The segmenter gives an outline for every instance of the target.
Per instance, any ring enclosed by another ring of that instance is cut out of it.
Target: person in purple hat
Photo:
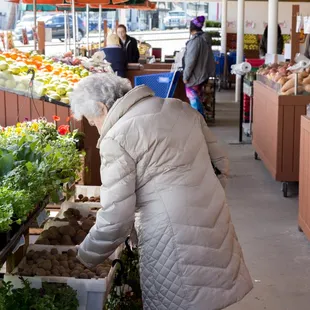
[[[205,20],[204,16],[198,16],[190,22],[190,34],[191,36],[189,40],[186,44],[186,49],[183,60],[183,80],[186,86],[186,94],[192,107],[198,111],[204,116],[202,101],[202,92],[203,86],[208,80],[210,76],[214,76],[215,72],[215,62],[212,50],[212,41],[210,35],[202,31]]]

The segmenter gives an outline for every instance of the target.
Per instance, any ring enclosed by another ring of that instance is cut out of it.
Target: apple
[[[65,95],[67,91],[66,90],[67,86],[65,85],[59,85],[56,89],[57,94],[61,95],[59,96],[63,96]]]
[[[14,89],[16,86],[16,82],[13,80],[7,80],[5,83],[5,88],[12,89]]]
[[[61,97],[60,100],[60,102],[62,102],[66,104],[69,104],[70,102],[69,98],[67,97]]]
[[[19,83],[16,87],[15,89],[19,91],[26,92],[27,91],[27,87],[22,83]]]
[[[2,71],[6,71],[9,67],[8,63],[5,61],[1,60],[0,63],[0,70]]]

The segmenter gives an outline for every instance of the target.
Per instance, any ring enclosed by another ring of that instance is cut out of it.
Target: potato
[[[304,88],[306,92],[310,92],[310,84],[306,85],[305,84]]]
[[[80,273],[79,278],[82,279],[88,279],[88,275],[85,273]]]
[[[52,269],[52,273],[51,271],[52,275],[57,276],[61,276],[61,275],[58,269]]]
[[[95,278],[96,274],[95,276],[95,273],[94,273],[90,271],[88,272],[87,273],[89,279]]]
[[[41,238],[39,238],[36,242],[36,244],[49,245],[50,245],[50,243],[49,239]]]
[[[61,238],[60,243],[62,245],[74,245],[74,242],[73,244],[71,237],[69,235],[65,235]]]
[[[302,84],[305,85],[306,85],[310,84],[310,76],[309,76],[303,80]]]
[[[68,261],[62,261],[61,260],[60,265],[67,269],[69,268],[69,266]]]
[[[68,259],[68,258],[67,254],[61,254],[59,257],[59,261],[67,261]]]
[[[46,271],[45,270],[41,268],[37,268],[35,271],[35,275],[40,276],[46,276]]]
[[[38,268],[41,268],[47,271],[47,270],[51,270],[52,268],[52,262],[49,260],[45,260],[39,263],[38,264]]]
[[[294,87],[295,83],[294,79],[291,79],[285,83],[281,89],[281,92],[284,93],[290,89],[290,88]]]
[[[70,277],[79,278],[80,274],[80,271],[76,270],[73,270],[70,275],[72,276]]]
[[[61,276],[66,277],[70,277],[70,276],[69,272],[65,272],[61,274]]]
[[[56,248],[52,248],[51,250],[51,254],[54,255],[58,254],[58,249]]]
[[[76,257],[76,251],[72,250],[74,249],[69,249],[67,253],[68,257]]]
[[[84,221],[82,224],[82,229],[86,232],[88,233],[94,224],[94,222],[88,219],[89,220]]]
[[[75,268],[75,264],[73,262],[69,262],[68,265],[70,270],[74,270]]]
[[[65,235],[69,235],[67,236],[74,237],[76,234],[76,230],[72,227],[68,225],[66,226],[59,227],[59,230],[60,234]]]
[[[102,272],[99,276],[101,278],[106,278],[108,276],[108,272],[106,271]]]
[[[51,274],[52,276],[51,271],[47,270],[49,271],[46,271],[46,276],[51,276]]]
[[[280,95],[286,95],[284,96],[290,95],[294,95],[295,93],[295,87],[293,87],[291,88],[285,92]],[[302,92],[304,89],[303,87],[299,86],[298,89],[298,93]]]

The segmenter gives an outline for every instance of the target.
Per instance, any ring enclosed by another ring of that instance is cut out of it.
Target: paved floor
[[[211,128],[223,143],[228,152],[231,165],[231,174],[227,190],[227,197],[238,236],[244,251],[245,259],[253,279],[254,290],[239,303],[226,309],[231,310],[310,310],[310,243],[303,234],[298,231],[297,219],[298,209],[298,199],[296,195],[291,198],[283,198],[281,191],[281,184],[274,181],[265,168],[262,162],[254,160],[252,145],[233,145],[228,143],[238,140],[238,104],[226,103],[233,98],[233,94],[228,92],[219,94],[218,102],[227,102],[217,104],[216,124]]]

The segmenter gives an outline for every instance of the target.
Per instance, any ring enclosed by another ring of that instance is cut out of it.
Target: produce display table
[[[66,120],[70,113],[70,106],[62,103],[49,102],[42,98],[32,98],[31,96],[21,95],[11,91],[0,90],[0,124],[2,127],[15,125],[18,122],[22,122],[28,120],[36,119],[41,117],[45,117],[49,122],[53,122],[53,116],[56,115],[60,117],[59,125],[66,124]]]
[[[300,143],[301,141],[300,150],[300,158],[299,181],[299,215],[298,217],[299,229],[304,232],[308,239],[310,240],[310,197],[309,193],[310,179],[310,118],[302,115],[301,120],[301,130]]]
[[[254,81],[254,88],[253,127],[253,139],[252,143],[255,150],[255,158],[258,159],[258,156],[262,160],[274,179],[283,182],[282,190],[285,197],[287,197],[288,186],[288,182],[295,182],[299,180],[299,162],[300,130],[300,120],[301,116],[306,114],[307,105],[310,103],[310,96],[279,96],[277,92],[271,88],[258,81]]]

